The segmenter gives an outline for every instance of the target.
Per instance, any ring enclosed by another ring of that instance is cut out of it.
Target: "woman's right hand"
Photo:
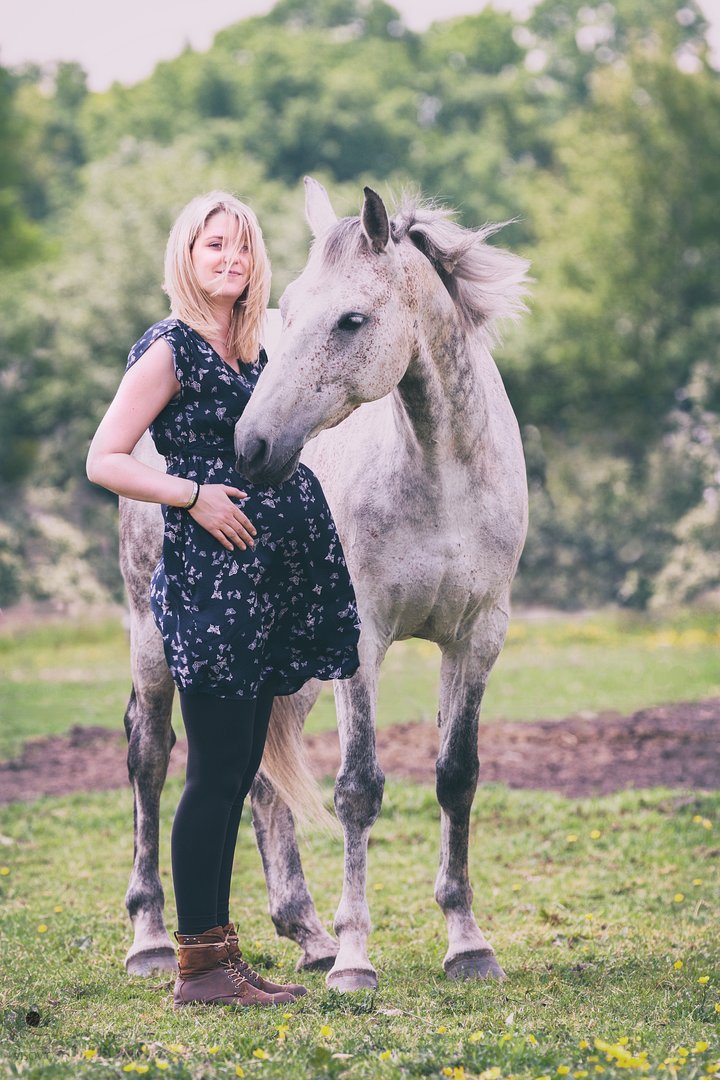
[[[244,551],[248,546],[254,547],[254,539],[257,534],[254,526],[242,511],[231,499],[235,498],[246,499],[248,493],[232,487],[216,484],[206,484],[200,486],[198,498],[193,508],[187,512],[228,550],[232,551],[235,546]]]

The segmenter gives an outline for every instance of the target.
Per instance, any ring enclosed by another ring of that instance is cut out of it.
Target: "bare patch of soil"
[[[528,722],[487,722],[480,728],[481,781],[503,783],[514,788],[553,790],[570,797],[605,794],[621,789],[659,786],[712,790],[720,787],[720,697],[703,701],[648,708],[626,717],[616,713],[585,714],[556,721]],[[0,763],[0,803],[31,800],[46,796],[124,787],[127,783],[124,735],[104,729],[75,727],[66,735],[31,739],[18,759]],[[433,725],[406,722],[377,732],[378,757],[385,774],[432,784],[439,734]],[[336,774],[339,764],[339,749],[336,731],[307,737],[310,757],[318,777]],[[184,771],[187,745],[180,739],[172,751],[170,775]]]

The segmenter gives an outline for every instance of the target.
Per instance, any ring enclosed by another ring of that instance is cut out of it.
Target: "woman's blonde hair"
[[[191,259],[193,246],[209,219],[215,214],[224,212],[237,222],[238,230],[232,252],[228,252],[227,270],[244,243],[249,249],[251,267],[248,285],[234,305],[226,344],[230,356],[247,363],[256,362],[260,346],[260,334],[268,303],[270,287],[270,265],[257,217],[248,206],[227,192],[213,191],[195,198],[184,207],[172,227],[166,247],[164,289],[170,298],[172,314],[185,322],[208,340],[217,335],[217,327],[212,316],[212,295],[199,284]]]

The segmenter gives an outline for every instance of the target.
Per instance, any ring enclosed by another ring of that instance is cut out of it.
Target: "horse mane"
[[[512,221],[485,225],[476,229],[466,229],[453,220],[453,211],[406,195],[391,220],[391,237],[397,243],[408,238],[430,261],[455,304],[461,324],[465,330],[482,329],[494,340],[498,337],[496,322],[506,319],[516,319],[526,310],[525,297],[527,292],[529,261],[485,241]],[[322,258],[327,265],[335,266],[368,248],[358,216],[340,219],[322,240]]]

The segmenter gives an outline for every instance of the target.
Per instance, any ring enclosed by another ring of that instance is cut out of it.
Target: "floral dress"
[[[157,450],[165,457],[168,473],[204,483],[224,484],[247,492],[247,500],[236,500],[257,530],[254,548],[227,550],[185,510],[165,505],[163,554],[151,581],[151,604],[172,676],[180,689],[228,698],[254,699],[265,683],[280,696],[293,693],[309,679],[349,678],[359,667],[357,647],[360,627],[356,601],[337,531],[319,481],[308,467],[300,464],[293,476],[276,487],[262,487],[248,481],[235,470],[234,428],[268,359],[263,350],[255,364],[241,364],[237,374],[194,329],[174,317],[153,325],[131,349],[128,368],[162,335],[170,346],[180,392],[159,414],[150,428]]]

